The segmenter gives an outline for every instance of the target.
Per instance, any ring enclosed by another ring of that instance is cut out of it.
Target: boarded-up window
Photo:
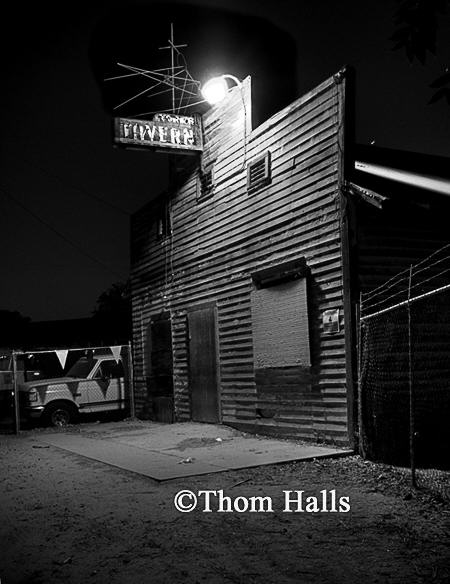
[[[255,369],[295,366],[310,366],[309,326],[308,321],[306,277],[260,289],[253,290],[251,297],[253,337]]]

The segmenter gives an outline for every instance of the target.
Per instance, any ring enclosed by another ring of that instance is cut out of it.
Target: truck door
[[[121,359],[118,363],[113,359],[108,360],[101,360],[93,374],[92,380],[89,386],[88,396],[89,400],[89,407],[91,412],[112,410],[125,408],[125,382],[124,369]]]

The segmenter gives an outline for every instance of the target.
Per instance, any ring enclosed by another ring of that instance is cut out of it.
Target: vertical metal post
[[[17,374],[17,354],[14,350],[12,353],[13,377],[14,399],[14,430],[17,435],[20,433],[20,419],[19,398],[19,394]]]
[[[363,349],[362,338],[362,324],[361,320],[362,302],[362,293],[360,293],[359,307],[357,315],[357,388],[358,428],[358,446],[360,455],[365,458],[364,432],[363,423],[362,393],[361,375],[362,365],[362,353]]]
[[[409,273],[408,292],[407,312],[408,316],[408,369],[409,391],[409,440],[410,458],[411,478],[412,486],[416,488],[415,448],[415,442],[414,438],[415,432],[414,405],[413,380],[412,371],[412,341],[411,320],[410,297],[411,293],[412,271],[412,266],[411,264]]]
[[[128,379],[130,395],[130,417],[135,418],[135,410],[134,387],[134,379],[133,366],[132,349],[132,345],[130,341],[128,343],[128,373],[129,379]]]
[[[172,22],[170,26],[171,30],[171,44],[170,42],[171,48],[171,72],[172,92],[172,113],[175,114],[175,86],[174,63],[174,41],[173,24]]]

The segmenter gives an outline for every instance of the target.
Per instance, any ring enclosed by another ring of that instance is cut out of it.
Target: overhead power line
[[[84,188],[67,181],[53,172],[33,162],[22,156],[19,157],[9,152],[7,154],[18,160],[23,162],[39,170],[48,176],[57,180],[62,184],[69,188],[80,192],[86,196],[91,198],[127,216],[131,216],[131,213],[125,209],[109,201],[104,199]]]
[[[80,253],[103,268],[121,279],[125,279],[126,276],[112,268],[85,250],[77,243],[72,240],[58,230],[12,195],[2,186],[0,188],[0,192],[6,197],[11,200],[38,221],[63,240],[74,248]]]

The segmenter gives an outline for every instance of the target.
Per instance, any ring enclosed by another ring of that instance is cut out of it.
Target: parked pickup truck
[[[127,405],[126,399],[124,367],[121,357],[117,362],[111,354],[96,354],[80,358],[69,370],[64,378],[44,379],[24,383],[19,386],[21,414],[31,419],[38,419],[55,426],[63,426],[76,421],[80,413],[92,413],[119,410],[124,410]]]

